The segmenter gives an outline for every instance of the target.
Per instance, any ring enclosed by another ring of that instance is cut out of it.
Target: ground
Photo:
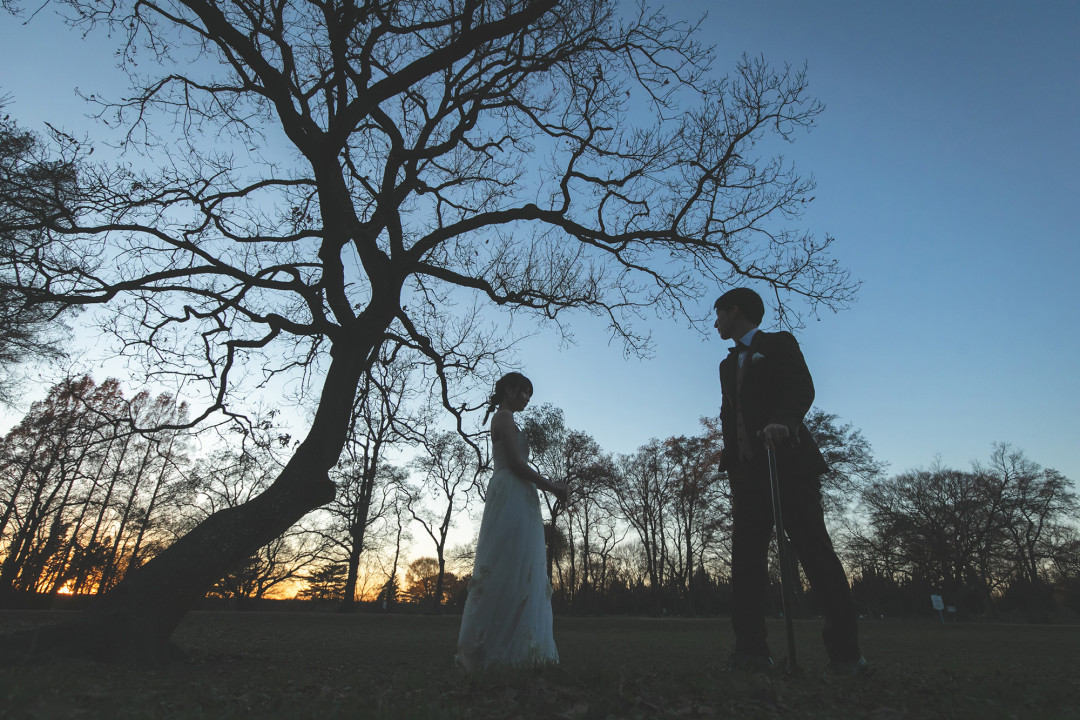
[[[556,639],[563,662],[555,668],[498,672],[470,679],[456,670],[452,661],[459,617],[377,614],[193,612],[174,636],[189,658],[164,670],[45,658],[17,666],[0,667],[0,717],[45,720],[107,718],[683,718],[978,718],[1080,718],[1079,626],[1045,626],[974,623],[943,625],[929,621],[874,621],[861,624],[863,646],[875,673],[859,681],[821,679],[824,663],[817,621],[795,622],[801,674],[792,678],[730,673],[725,667],[732,639],[725,619],[556,618]],[[56,613],[0,612],[0,631],[54,621]],[[769,625],[775,650],[785,648],[783,622]]]

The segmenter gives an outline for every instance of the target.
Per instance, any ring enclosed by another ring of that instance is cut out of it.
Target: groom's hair
[[[760,323],[764,315],[764,304],[760,296],[752,289],[740,287],[728,291],[719,297],[714,304],[714,309],[721,310],[737,307],[745,319],[756,325]]]

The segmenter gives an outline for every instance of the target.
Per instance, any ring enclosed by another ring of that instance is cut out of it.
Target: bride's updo
[[[494,389],[488,400],[488,408],[484,420],[485,424],[488,418],[504,400],[508,393],[517,390],[525,389],[531,394],[533,391],[533,386],[531,380],[519,372],[510,372],[499,379],[496,383]]]

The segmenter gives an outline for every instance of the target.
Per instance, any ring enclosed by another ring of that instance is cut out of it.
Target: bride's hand
[[[556,497],[557,501],[561,502],[564,506],[568,504],[570,491],[570,486],[566,483],[558,481],[553,481],[552,484],[551,491]]]

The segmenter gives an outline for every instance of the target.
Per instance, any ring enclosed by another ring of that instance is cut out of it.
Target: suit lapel
[[[730,356],[721,362],[719,369],[722,391],[728,395],[731,402],[734,402],[737,394],[737,363],[734,357]]]
[[[753,358],[759,346],[763,334],[760,330],[752,336],[749,348],[744,359],[744,364],[741,369],[741,373],[737,374],[737,377],[741,376],[737,384],[740,394],[747,381],[748,377],[753,373]]]
[[[729,395],[733,403],[740,396],[747,380],[747,376],[753,371],[753,357],[758,351],[764,332],[759,330],[752,337],[748,354],[744,361],[747,365],[740,381],[740,369],[736,355],[730,355],[721,362],[719,369],[722,387]]]

